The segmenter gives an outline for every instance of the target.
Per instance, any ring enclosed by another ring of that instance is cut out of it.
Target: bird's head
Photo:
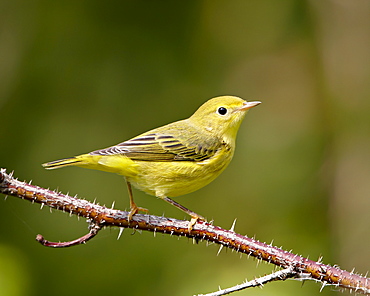
[[[195,125],[199,126],[213,135],[223,139],[229,143],[234,142],[241,123],[245,115],[249,109],[260,104],[262,102],[256,101],[248,102],[238,97],[232,96],[219,96],[211,99],[204,103],[189,119]]]

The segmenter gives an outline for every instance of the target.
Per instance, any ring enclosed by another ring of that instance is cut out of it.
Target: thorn
[[[230,229],[230,231],[234,232],[236,222],[237,218],[235,218],[232,225]]]
[[[111,209],[114,209],[115,203],[115,201],[113,201],[112,204]]]
[[[323,282],[320,289],[320,294],[322,292],[326,285],[326,284],[327,283]]]
[[[318,263],[322,263],[323,261],[323,256],[320,256],[317,261]]]
[[[121,227],[119,229],[119,233],[117,239],[118,240],[119,240],[125,228]]]
[[[219,255],[222,250],[224,246],[221,244],[219,249],[216,255],[216,256],[220,256]]]
[[[9,195],[5,195],[4,200],[7,200],[8,196]]]
[[[41,203],[40,210],[42,210],[44,206],[44,203]]]

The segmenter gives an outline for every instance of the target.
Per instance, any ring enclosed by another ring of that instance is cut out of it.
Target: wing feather
[[[183,141],[180,137],[176,137],[172,135],[160,133],[152,133],[148,134],[144,134],[114,146],[99,150],[94,151],[89,154],[94,155],[102,155],[104,156],[121,154],[126,156],[133,160],[142,161],[156,161],[160,162],[171,161],[203,161],[213,156],[221,146],[220,141],[211,141],[199,143],[200,141],[195,137],[191,140]]]

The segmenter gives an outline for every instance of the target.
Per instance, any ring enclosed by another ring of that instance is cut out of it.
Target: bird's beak
[[[262,103],[259,101],[253,101],[251,102],[244,102],[242,106],[239,108],[237,109],[240,111],[245,111],[258,105]]]

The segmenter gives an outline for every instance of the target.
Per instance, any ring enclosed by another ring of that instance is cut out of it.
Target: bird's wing
[[[105,156],[112,155],[124,155],[133,160],[142,161],[193,161],[201,161],[210,158],[216,153],[220,146],[219,141],[204,141],[204,139],[198,139],[198,137],[187,138],[187,141],[173,135],[159,132],[144,134],[114,146],[104,149],[94,151],[89,154],[94,155],[101,155]]]

